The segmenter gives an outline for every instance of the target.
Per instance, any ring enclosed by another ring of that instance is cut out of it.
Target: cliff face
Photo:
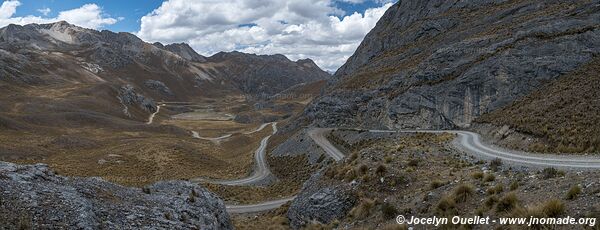
[[[494,110],[591,61],[593,56],[600,52],[600,6],[597,1],[459,0],[452,1],[438,0],[422,1],[410,0],[399,2],[390,8],[364,40],[353,56],[334,75],[335,81],[323,96],[313,102],[305,111],[305,116],[319,125],[355,126],[401,128],[447,128],[469,126],[473,120],[482,114]]]
[[[596,57],[593,61],[552,82],[524,97],[520,98],[507,106],[486,114],[477,119],[477,123],[489,123],[499,127],[508,127],[520,133],[527,134],[537,138],[523,138],[515,140],[508,134],[498,135],[493,139],[498,139],[499,143],[508,145],[515,144],[519,147],[529,151],[559,153],[589,153],[600,152],[600,137],[596,134],[600,133],[600,74],[600,58]]]

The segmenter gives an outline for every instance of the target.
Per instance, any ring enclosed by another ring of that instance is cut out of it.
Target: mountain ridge
[[[356,125],[373,128],[444,128],[467,127],[480,115],[495,110],[592,60],[592,56],[600,54],[600,41],[594,38],[600,34],[598,23],[598,5],[592,2],[580,1],[557,2],[476,0],[472,1],[401,1],[390,7],[375,27],[365,38],[357,50],[334,75],[332,84],[324,95],[309,105],[305,111],[305,117],[320,126],[343,126]]]
[[[124,32],[115,33],[107,30],[100,31],[79,27],[63,21],[47,24],[9,25],[0,29],[0,72],[4,77],[0,81],[23,90],[17,91],[23,93],[17,97],[3,98],[13,106],[22,102],[24,97],[33,96],[31,87],[42,87],[35,93],[35,97],[51,92],[68,90],[72,96],[54,99],[57,103],[84,104],[93,111],[119,117],[124,119],[145,120],[148,114],[156,110],[156,101],[190,101],[214,98],[235,97],[239,95],[256,94],[263,91],[270,96],[300,83],[308,83],[330,77],[316,65],[308,67],[291,61],[282,55],[256,55],[237,52],[232,55],[228,54],[216,61],[215,55],[208,57],[201,56],[185,43],[171,44],[165,46],[159,43],[152,44],[145,42],[133,34]],[[97,95],[109,95],[98,98],[80,92],[100,85],[106,86],[97,88],[107,92],[93,92]]]

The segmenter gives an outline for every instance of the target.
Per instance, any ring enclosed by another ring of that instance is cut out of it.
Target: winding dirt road
[[[278,200],[269,201],[257,204],[245,205],[226,205],[227,212],[240,214],[241,213],[250,213],[261,212],[270,210],[278,208],[284,204],[288,202],[289,202],[295,198],[295,195],[294,197],[290,197]]]
[[[318,145],[331,157],[335,160],[338,161],[342,160],[345,156],[342,152],[329,142],[329,141],[325,136],[325,134],[330,132],[335,129],[321,128],[315,128],[308,131],[308,133],[309,137]]]
[[[482,143],[481,138],[479,134],[467,131],[453,130],[404,130],[400,131],[378,130],[368,130],[373,133],[395,133],[399,132],[410,133],[434,133],[438,134],[445,133],[452,133],[458,136],[453,142],[454,147],[480,158],[491,159],[500,158],[505,163],[530,167],[552,167],[570,170],[591,169],[600,169],[600,158],[596,157],[552,155],[545,155],[528,153],[502,149]],[[327,129],[317,128],[309,131],[308,134],[327,154],[337,161],[343,159],[344,154],[327,140],[325,134],[335,129]],[[226,206],[229,213],[248,213],[265,211],[277,208],[286,203],[294,199],[294,197],[250,205],[236,205]]]
[[[265,179],[272,175],[266,160],[266,150],[268,143],[269,139],[277,132],[277,122],[269,123],[267,124],[271,124],[273,130],[271,135],[264,137],[261,141],[259,148],[255,151],[254,155],[255,161],[255,168],[253,172],[249,177],[233,180],[210,180],[199,178],[192,179],[189,181],[196,182],[205,182],[233,186],[238,186],[255,185]]]
[[[157,110],[149,116],[148,122],[146,124],[150,125],[151,123],[152,125],[155,116],[160,112],[160,108],[165,105],[163,104],[157,106]]]
[[[197,131],[191,131],[192,135],[193,138],[211,141],[216,143],[220,143],[221,141],[231,137],[234,134],[228,134],[218,137],[201,137]],[[270,123],[265,123],[260,126],[256,129],[252,131],[247,132],[243,132],[242,134],[247,135],[254,134],[254,133],[262,131],[263,129],[269,125],[275,124],[272,122]],[[276,126],[275,129],[276,131]]]
[[[569,170],[579,170],[586,169],[591,170],[596,169],[600,169],[600,157],[592,156],[580,156],[553,154],[539,154],[505,149],[484,143],[480,135],[474,132],[458,130],[402,130],[398,131],[382,130],[368,130],[373,133],[394,133],[398,132],[409,133],[449,133],[456,134],[457,138],[453,142],[454,147],[481,159],[494,159],[499,158],[505,163],[514,165],[538,168],[544,168],[551,167]]]

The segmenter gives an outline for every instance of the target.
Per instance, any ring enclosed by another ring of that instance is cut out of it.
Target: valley
[[[256,54],[239,52],[257,44],[238,44],[206,57],[196,52],[199,42],[165,44],[141,39],[138,34],[85,28],[65,21],[36,24],[9,24],[0,29],[0,229],[75,229],[537,229],[598,229],[597,225],[515,224],[463,224],[438,226],[404,223],[404,217],[565,218],[600,218],[600,177],[599,106],[600,4],[596,1],[545,1],[517,0],[415,1],[390,2],[378,22],[356,47],[340,67],[330,75],[306,55]],[[285,35],[300,33],[302,28],[279,19],[270,29],[289,26]],[[233,26],[241,31],[258,30],[258,24],[240,24]],[[272,38],[304,51],[282,35]],[[267,44],[258,44],[263,49],[271,49]],[[310,41],[324,45],[326,41]]]

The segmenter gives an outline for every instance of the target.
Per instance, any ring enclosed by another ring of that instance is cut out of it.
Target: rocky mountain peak
[[[315,62],[311,59],[307,59],[309,58],[305,59],[300,59],[295,62],[298,63],[298,64],[308,68],[319,68]]]
[[[177,54],[183,58],[189,61],[198,62],[205,62],[207,61],[206,57],[203,56],[199,54],[191,47],[186,43],[173,43],[175,44],[170,44],[162,47],[165,47],[163,48]],[[163,45],[159,43],[161,46]]]

